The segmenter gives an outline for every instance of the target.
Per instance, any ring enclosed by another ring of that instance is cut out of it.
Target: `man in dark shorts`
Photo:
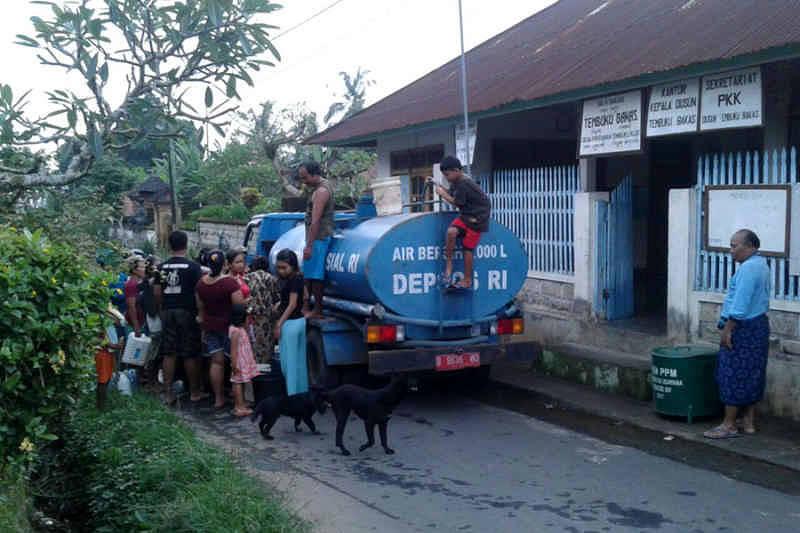
[[[491,206],[489,198],[474,181],[463,173],[461,162],[453,156],[445,156],[440,163],[440,170],[450,184],[449,191],[437,184],[436,189],[438,193],[444,200],[458,208],[460,215],[456,218],[448,229],[446,236],[446,247],[445,251],[446,263],[445,278],[452,287],[467,289],[471,288],[473,279],[473,252],[479,242],[482,233],[488,231],[491,211]],[[464,256],[464,278],[456,284],[452,284],[452,257],[457,238],[461,238]]]
[[[298,169],[298,173],[304,185],[310,189],[310,194],[305,215],[306,243],[303,253],[303,262],[302,269],[309,295],[313,295],[314,301],[314,309],[308,310],[308,304],[304,305],[304,314],[309,318],[320,318],[322,314],[322,301],[324,289],[325,271],[325,261],[335,227],[334,223],[335,207],[333,190],[331,184],[321,176],[321,169],[318,163],[311,161],[302,164]]]
[[[200,330],[197,320],[197,310],[195,296],[195,287],[201,276],[201,269],[199,264],[187,258],[188,235],[181,231],[173,231],[169,237],[169,246],[173,255],[161,265],[161,286],[156,289],[161,292],[163,315],[161,353],[163,357],[163,370],[166,401],[170,404],[175,402],[175,396],[172,388],[176,365],[176,361],[179,357],[183,362],[189,383],[191,401],[198,401],[209,395],[201,392]]]

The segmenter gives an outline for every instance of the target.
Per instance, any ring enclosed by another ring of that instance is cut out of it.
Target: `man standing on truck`
[[[473,279],[473,251],[478,244],[482,233],[488,231],[491,208],[490,200],[483,190],[469,177],[463,173],[463,168],[460,161],[455,156],[445,156],[440,163],[440,170],[450,184],[449,190],[437,184],[435,186],[438,193],[445,201],[457,207],[460,213],[447,230],[445,255],[446,261],[445,279],[451,288],[467,289],[471,288]],[[464,278],[457,283],[452,284],[452,259],[457,237],[462,240],[464,259]],[[429,177],[428,181],[433,182],[433,178]]]
[[[309,189],[310,193],[305,215],[306,243],[303,253],[303,269],[308,294],[313,296],[314,300],[313,309],[309,309],[309,302],[305,301],[304,312],[307,318],[322,318],[322,304],[325,275],[325,261],[334,229],[335,202],[332,188],[328,180],[324,179],[319,164],[313,161],[309,161],[300,165],[298,173],[304,185]]]

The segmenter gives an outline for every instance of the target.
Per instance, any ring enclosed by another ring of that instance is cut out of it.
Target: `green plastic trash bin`
[[[711,416],[718,414],[722,409],[715,377],[715,373],[718,350],[712,347],[696,346],[657,347],[652,353],[652,372],[651,376],[656,412],[666,415],[684,417],[691,423],[694,417]]]

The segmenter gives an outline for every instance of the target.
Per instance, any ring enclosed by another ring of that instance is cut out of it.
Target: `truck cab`
[[[253,216],[246,227],[243,245],[247,249],[246,257],[248,265],[255,257],[260,256],[269,257],[273,245],[283,234],[296,227],[304,225],[304,213],[300,212],[275,212],[277,213],[260,214]],[[352,212],[337,212],[334,219],[338,226],[345,226],[357,216]]]

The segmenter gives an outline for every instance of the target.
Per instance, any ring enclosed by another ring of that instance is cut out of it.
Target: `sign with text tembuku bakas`
[[[581,135],[579,153],[581,157],[597,155],[640,151],[642,139],[642,92],[638,90],[626,93],[585,100],[582,107]]]
[[[647,129],[647,137],[696,132],[698,123],[700,91],[700,81],[697,77],[692,79],[652,87],[648,104]]]
[[[736,128],[761,126],[763,115],[762,82],[761,69],[758,67],[702,77],[701,117],[700,126],[701,131]]]

